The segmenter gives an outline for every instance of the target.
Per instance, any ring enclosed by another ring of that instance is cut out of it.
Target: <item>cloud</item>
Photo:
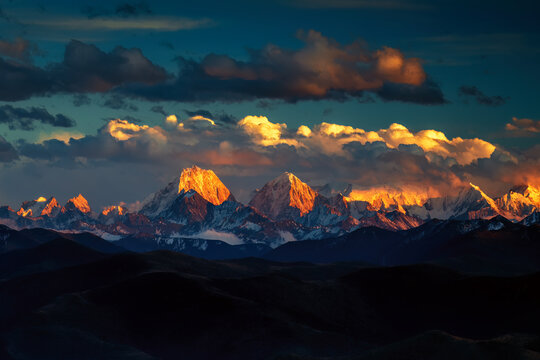
[[[428,9],[429,5],[420,1],[386,0],[370,1],[372,0],[299,0],[295,0],[286,3],[290,5],[304,8],[323,9],[379,9],[402,10],[417,10]]]
[[[66,45],[63,62],[50,64],[43,68],[19,62],[5,60],[0,57],[0,82],[11,85],[0,88],[0,101],[15,101],[27,99],[33,96],[41,96],[53,93],[89,93],[106,92],[118,86],[133,83],[152,85],[166,80],[169,76],[163,68],[154,64],[144,56],[140,50],[136,48],[127,49],[119,46],[107,53],[94,46],[73,39]]]
[[[14,41],[0,40],[0,55],[10,58],[23,61],[28,63],[33,56],[43,54],[36,45],[27,40],[21,38],[16,38]]]
[[[230,102],[259,99],[278,99],[288,101],[330,99],[343,101],[349,98],[363,98],[365,90],[378,94],[384,99],[421,103],[444,103],[444,98],[441,91],[433,81],[426,82],[427,77],[419,59],[406,57],[399,50],[387,47],[371,52],[362,41],[356,41],[350,44],[343,45],[312,30],[307,32],[298,32],[299,39],[304,42],[304,46],[298,50],[284,49],[274,45],[268,45],[262,49],[249,51],[248,61],[237,60],[227,55],[209,54],[200,61],[179,57],[180,70],[175,79],[152,86],[131,85],[120,89],[126,93],[152,100],[202,101],[221,101]]]
[[[72,39],[66,47],[63,62],[52,66],[51,72],[59,91],[84,92],[105,92],[116,86],[128,83],[141,83],[150,85],[163,81],[167,78],[167,73],[163,68],[154,64],[143,55],[140,49],[134,48],[128,49],[118,46],[108,53],[104,52],[93,45],[86,44]]]
[[[244,130],[252,139],[255,144],[263,146],[274,146],[279,144],[298,145],[297,140],[282,138],[288,126],[284,123],[282,124],[270,122],[266,116],[247,116],[238,122],[238,126]]]
[[[9,84],[9,86],[0,86],[0,101],[15,101],[27,99],[36,95],[43,95],[51,91],[52,83],[51,74],[47,71],[29,64],[7,61],[0,57],[0,84]]]
[[[270,121],[266,116],[246,116],[234,126],[218,123],[199,114],[183,118],[177,115],[170,125],[157,126],[131,122],[126,119],[112,119],[93,135],[75,136],[53,132],[48,139],[44,136],[35,143],[20,141],[2,151],[3,160],[21,164],[43,166],[50,168],[97,169],[104,167],[112,174],[115,167],[131,164],[130,173],[151,171],[164,177],[163,183],[183,168],[194,163],[214,169],[231,189],[244,200],[249,196],[250,190],[284,171],[292,171],[306,182],[322,184],[337,181],[353,184],[355,189],[368,189],[375,186],[401,190],[422,189],[431,194],[447,194],[470,182],[477,184],[493,195],[506,190],[515,183],[540,181],[540,148],[510,152],[481,139],[449,138],[442,132],[432,129],[426,129],[415,132],[400,124],[392,124],[387,128],[368,130],[337,123],[324,122],[313,126],[303,125],[296,129],[289,129],[285,124]]]
[[[414,134],[403,125],[394,123],[387,129],[382,129],[375,131],[367,131],[349,126],[324,122],[311,128],[305,125],[300,126],[296,133],[297,138],[281,138],[286,132],[286,124],[276,124],[271,122],[265,117],[249,116],[241,120],[238,124],[252,139],[257,145],[266,146],[275,146],[281,144],[288,144],[314,152],[320,152],[330,155],[348,155],[344,149],[345,145],[351,143],[359,143],[363,145],[367,143],[381,142],[391,149],[396,149],[403,145],[414,145],[422,149],[426,153],[428,158],[433,154],[444,159],[452,159],[460,165],[466,165],[480,158],[489,158],[495,149],[495,146],[481,139],[465,139],[458,137],[449,140],[444,133],[434,130],[422,130]]]
[[[123,18],[137,17],[143,15],[149,15],[154,14],[147,3],[142,1],[137,2],[126,2],[117,4],[114,9],[107,9],[100,7],[93,6],[89,5],[82,8],[80,11],[90,19],[105,16],[115,16]]]
[[[522,118],[512,117],[512,123],[507,123],[505,127],[506,130],[523,135],[531,135],[534,133],[540,133],[540,120],[535,120],[526,118]]]
[[[113,95],[109,95],[103,105],[106,107],[117,110],[121,109],[124,110],[134,111],[138,111],[138,107],[135,105],[126,101],[125,97],[119,94],[111,94]]]
[[[131,162],[142,163],[156,161],[165,151],[168,139],[165,131],[158,126],[140,125],[121,119],[115,119],[109,121],[106,125],[99,129],[96,135],[89,135],[79,138],[73,136],[68,139],[56,137],[49,140],[44,140],[37,143],[20,142],[18,149],[21,155],[34,160],[55,161],[66,164],[66,161],[73,163],[81,162],[85,164],[89,161],[108,162]]]
[[[111,136],[115,139],[119,141],[126,141],[133,138],[148,137],[157,139],[158,142],[166,142],[166,137],[163,133],[161,129],[157,127],[151,127],[147,125],[139,125],[131,123],[126,120],[117,119],[109,121],[104,130]]]
[[[379,97],[385,101],[396,101],[414,103],[426,105],[438,105],[448,103],[438,85],[429,79],[420,85],[416,86],[409,84],[385,83],[376,93]]]
[[[14,107],[10,105],[0,106],[0,123],[7,124],[10,130],[16,130],[16,129],[29,131],[35,129],[35,124],[36,122],[49,125],[56,127],[71,127],[75,126],[75,121],[68,117],[62,114],[51,115],[45,108],[30,107],[26,109],[24,108]]]
[[[73,105],[77,107],[79,107],[85,105],[90,105],[92,101],[91,100],[87,95],[83,94],[75,94],[73,97]]]
[[[34,26],[58,29],[69,31],[135,31],[137,30],[148,31],[173,32],[183,30],[188,30],[209,27],[214,23],[209,18],[195,19],[182,17],[164,16],[151,16],[153,17],[121,18],[105,18],[65,17],[41,19],[32,19],[29,23]]]
[[[11,162],[19,158],[16,150],[15,149],[4,137],[0,136],[0,162]]]
[[[470,86],[462,85],[458,90],[459,95],[466,97],[470,97],[474,98],[477,103],[481,105],[492,106],[496,107],[497,106],[504,105],[509,97],[503,97],[498,95],[492,96],[487,96],[475,86]]]
[[[61,141],[67,144],[69,143],[70,139],[80,139],[84,137],[85,137],[85,135],[77,131],[55,131],[57,132],[49,133],[42,133],[38,136],[37,143],[42,143],[49,140],[56,140]]]
[[[201,116],[225,124],[236,124],[238,120],[237,118],[229,114],[227,114],[223,112],[219,113],[215,113],[215,114],[207,110],[201,109],[200,109],[192,111],[188,110],[184,110],[185,113],[191,117],[197,116]]]
[[[159,106],[158,105],[151,107],[151,111],[162,115],[165,116],[167,116],[167,112],[164,110],[163,106]]]

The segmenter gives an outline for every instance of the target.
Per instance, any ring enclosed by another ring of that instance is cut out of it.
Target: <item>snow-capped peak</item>
[[[25,217],[37,217],[47,215],[52,216],[56,215],[56,211],[60,209],[56,199],[53,196],[48,199],[40,195],[36,200],[26,201],[22,204],[20,208],[17,212],[18,215]]]
[[[68,201],[64,207],[68,210],[75,210],[75,209],[83,213],[89,213],[91,210],[87,200],[81,195],[83,194],[80,194],[76,197],[72,198]]]
[[[272,218],[286,218],[291,215],[291,211],[299,213],[302,216],[310,212],[313,208],[318,193],[292,173],[285,172],[273,180],[267,183],[262,189],[257,192],[251,201],[250,205]]]
[[[178,194],[186,193],[190,190],[194,190],[206,200],[215,205],[219,205],[232,197],[231,193],[212,170],[208,170],[202,169],[197,166],[192,166],[194,167],[184,169],[181,174],[178,186]]]

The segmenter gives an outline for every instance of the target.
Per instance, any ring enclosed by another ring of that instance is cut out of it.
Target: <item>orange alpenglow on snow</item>
[[[112,214],[123,215],[126,213],[126,208],[125,208],[121,206],[109,206],[102,211],[102,215],[106,216],[112,213]]]
[[[196,192],[209,202],[215,205],[219,205],[233,196],[230,192],[212,170],[208,170],[202,169],[197,166],[194,166],[183,170],[179,181],[178,193],[186,192],[193,189]]]
[[[250,205],[272,218],[277,218],[286,214],[286,209],[294,208],[298,210],[301,216],[303,216],[312,210],[318,193],[305,183],[291,173],[286,172],[268,183],[260,190],[256,194],[251,201]]]
[[[287,176],[291,185],[289,192],[290,199],[289,206],[299,209],[302,216],[308,213],[313,209],[315,200],[317,193],[310,186],[303,182],[297,177],[290,173],[286,173],[283,175]]]
[[[411,189],[405,190],[399,190],[387,188],[373,188],[366,190],[353,190],[345,200],[349,202],[354,201],[363,201],[369,203],[368,209],[374,211],[396,208],[404,213],[403,206],[416,205],[421,206],[431,197],[436,194],[422,193]]]
[[[91,210],[87,200],[80,194],[78,196],[67,201],[69,205],[70,203],[77,209],[83,213],[89,213]]]
[[[47,204],[43,209],[41,213],[42,217],[44,215],[51,215],[55,209],[60,207],[57,201],[54,197],[52,197]]]

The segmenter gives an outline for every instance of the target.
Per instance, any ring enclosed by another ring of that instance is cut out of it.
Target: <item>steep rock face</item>
[[[522,220],[520,223],[527,226],[531,226],[535,224],[540,224],[540,211],[536,211],[534,212]]]
[[[264,185],[262,189],[258,191],[250,202],[249,205],[257,209],[264,214],[273,219],[293,219],[301,217],[313,210],[318,193],[291,173],[286,172],[275,179]]]
[[[416,217],[407,215],[399,211],[394,211],[392,212],[376,212],[371,215],[373,216],[367,216],[360,218],[359,222],[363,227],[372,226],[392,231],[405,230],[419,226],[424,223],[422,220]]]
[[[87,214],[91,212],[91,209],[89,205],[87,200],[80,194],[78,196],[73,198],[69,200],[68,201],[62,210],[63,213],[73,211],[77,211],[84,214]]]
[[[195,190],[190,190],[180,194],[166,211],[163,215],[166,219],[184,224],[197,223],[203,222],[206,218],[209,206],[213,206]]]
[[[183,170],[180,177],[172,181],[163,189],[153,194],[144,201],[140,213],[152,218],[167,218],[172,215],[175,221],[179,221],[178,215],[181,207],[176,199],[184,198],[184,204],[196,202],[199,214],[192,219],[199,218],[202,212],[201,198],[205,202],[215,205],[220,205],[227,200],[234,201],[234,197],[212,170],[201,169],[196,166]],[[194,199],[189,199],[195,192],[198,196]],[[192,208],[195,205],[185,205]]]
[[[537,189],[529,185],[521,185],[513,187],[508,193],[497,199],[495,201],[501,213],[507,218],[517,220],[521,220],[528,216],[540,208],[540,190]]]
[[[57,215],[61,208],[57,201],[53,196],[48,199],[40,196],[37,200],[25,201],[17,212],[18,215],[25,217],[32,217],[47,216],[52,217]]]
[[[99,221],[104,224],[109,225],[121,220],[128,212],[127,208],[119,205],[112,205],[114,206],[109,206],[103,209],[98,218]]]
[[[180,177],[178,187],[178,193],[187,192],[193,190],[203,197],[207,201],[215,205],[219,205],[228,200],[234,200],[234,198],[230,192],[212,170],[208,170],[202,169],[194,165],[192,168],[184,169]]]
[[[494,200],[487,195],[476,185],[470,184],[470,186],[462,189],[457,195],[453,196],[449,195],[444,197],[428,199],[423,206],[409,206],[405,208],[408,213],[423,219],[448,219],[452,218],[467,219],[472,219],[489,218],[499,214],[499,210],[497,205]]]

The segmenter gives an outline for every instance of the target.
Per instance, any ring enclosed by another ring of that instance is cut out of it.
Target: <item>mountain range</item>
[[[471,184],[452,195],[426,199],[404,192],[381,191],[368,198],[358,198],[349,188],[343,192],[332,194],[327,187],[314,188],[303,182],[293,174],[287,172],[272,180],[255,192],[250,202],[246,205],[239,202],[213,171],[193,166],[182,171],[180,177],[176,178],[165,187],[147,197],[137,211],[131,211],[120,205],[109,206],[98,213],[91,210],[88,201],[80,194],[61,206],[55,197],[42,197],[22,203],[19,209],[15,210],[7,206],[0,207],[0,222],[15,229],[30,228],[45,228],[66,231],[87,231],[109,240],[131,239],[134,243],[147,243],[151,241],[181,248],[192,239],[221,240],[231,245],[254,245],[276,247],[284,243],[300,240],[314,240],[342,236],[364,227],[374,227],[395,232],[416,228],[435,219],[442,220],[462,220],[489,219],[500,216],[527,225],[538,223],[540,207],[540,190],[528,185],[515,186],[500,198],[491,198],[477,186]]]

